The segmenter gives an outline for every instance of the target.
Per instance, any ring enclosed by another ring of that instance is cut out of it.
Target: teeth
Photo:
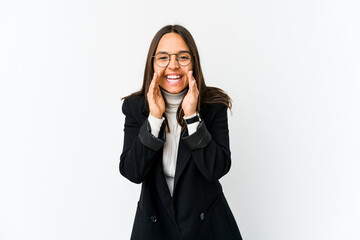
[[[166,77],[168,78],[166,79],[178,79],[182,77],[179,75],[171,75]]]

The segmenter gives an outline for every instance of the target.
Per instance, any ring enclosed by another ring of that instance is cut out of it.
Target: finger
[[[154,75],[149,87],[148,95],[150,99],[148,100],[151,100],[153,103],[153,98],[155,94],[155,88],[156,90],[155,86],[156,86],[157,75],[155,72]]]
[[[154,84],[155,86],[159,75],[158,74],[157,72],[154,72],[154,75],[152,81]]]
[[[193,78],[193,82],[194,86],[193,89],[194,87],[194,91],[198,91],[197,84],[196,80]]]
[[[157,94],[159,98],[162,98],[161,91],[159,87],[157,89]]]
[[[196,81],[193,75],[193,71],[190,71],[190,79],[195,82],[196,82]]]
[[[164,72],[166,68],[164,67],[165,68],[161,68],[161,69],[157,71],[159,79],[161,77],[163,77]]]
[[[195,97],[197,92],[197,87],[196,82],[194,79],[192,82],[192,89],[191,90],[194,95]]]
[[[192,92],[195,92],[197,89],[196,81],[194,77],[193,76],[193,72],[192,70],[188,72],[189,83],[189,87]]]
[[[150,84],[149,88],[149,92],[152,93],[153,93],[155,84],[156,82],[157,77],[156,73],[154,73],[153,78]]]
[[[194,78],[192,81],[192,89],[195,93],[196,89],[196,82]]]
[[[160,90],[160,86],[159,88],[160,84],[160,77],[159,76],[161,75],[160,71],[158,71],[157,76],[155,83],[155,84],[156,93],[158,94]]]
[[[190,91],[192,88],[192,82],[193,76],[192,75],[192,71],[188,71],[187,74],[189,86]]]
[[[191,70],[189,71],[187,71],[187,75],[189,79],[189,81],[193,79],[193,74],[192,76],[193,71]]]

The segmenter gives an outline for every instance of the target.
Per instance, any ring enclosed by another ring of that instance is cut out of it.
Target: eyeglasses
[[[179,65],[184,67],[190,64],[192,60],[192,54],[188,51],[180,51],[180,52],[176,54],[176,53],[171,54],[164,52],[158,52],[156,55],[152,56],[155,60],[155,64],[160,67],[163,68],[167,66],[170,62],[170,56],[172,55],[176,55],[176,58],[177,62]]]

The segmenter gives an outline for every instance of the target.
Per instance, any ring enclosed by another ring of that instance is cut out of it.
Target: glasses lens
[[[182,66],[188,66],[186,65],[190,64],[191,60],[191,55],[189,53],[185,52],[181,53],[179,53],[178,56],[178,63]]]
[[[169,55],[167,54],[159,53],[161,54],[157,54],[155,57],[155,62],[158,66],[163,67],[167,66],[169,62]]]

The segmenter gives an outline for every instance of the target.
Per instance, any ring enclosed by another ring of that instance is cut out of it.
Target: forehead
[[[156,51],[156,53],[162,51],[170,53],[176,53],[180,51],[189,51],[189,49],[187,45],[180,35],[176,33],[168,33],[164,35],[163,35],[158,44]]]

